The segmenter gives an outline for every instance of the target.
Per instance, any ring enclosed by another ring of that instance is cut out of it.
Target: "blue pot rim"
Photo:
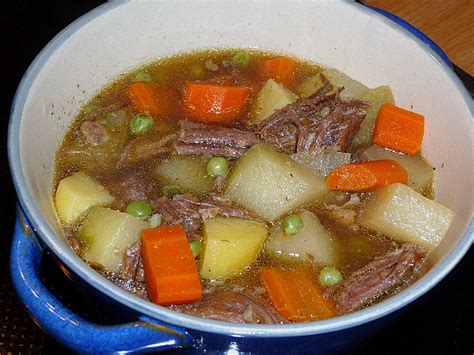
[[[47,224],[28,190],[25,178],[22,171],[20,161],[19,137],[21,116],[30,88],[44,65],[57,49],[71,36],[94,19],[128,2],[121,0],[103,4],[74,21],[50,41],[33,61],[23,77],[16,93],[12,106],[9,125],[8,140],[8,156],[15,188],[20,203],[35,232],[52,252],[69,268],[85,281],[107,296],[141,313],[184,328],[233,336],[286,337],[312,335],[333,332],[357,326],[388,315],[420,297],[432,288],[452,270],[471,246],[474,229],[474,223],[472,219],[462,238],[445,259],[435,268],[409,288],[388,299],[366,309],[336,318],[314,322],[284,325],[240,325],[200,318],[179,313],[153,304],[128,293],[101,276],[79,259],[70,248],[66,246]],[[346,3],[355,10],[378,18],[381,22],[414,41],[422,51],[433,58],[455,85],[463,97],[471,112],[474,112],[472,99],[460,80],[442,58],[422,41],[406,29],[372,10],[355,3]]]

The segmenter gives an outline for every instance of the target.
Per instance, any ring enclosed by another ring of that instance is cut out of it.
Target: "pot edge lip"
[[[20,119],[31,85],[36,79],[44,64],[67,39],[91,21],[118,7],[128,3],[126,0],[120,0],[103,4],[80,17],[70,24],[55,36],[37,55],[24,74],[13,100],[8,131],[8,156],[12,175],[19,202],[30,222],[35,232],[52,252],[70,269],[79,277],[103,294],[122,304],[148,316],[179,326],[190,329],[236,336],[244,336],[253,335],[271,337],[317,335],[352,328],[386,316],[398,310],[427,292],[449,273],[465,254],[471,245],[474,228],[473,218],[468,222],[463,236],[446,257],[435,269],[431,269],[423,278],[396,295],[366,309],[335,318],[308,323],[281,325],[243,325],[205,319],[178,313],[153,304],[128,293],[99,275],[90,268],[69,249],[63,247],[63,244],[44,220],[27,189],[26,180],[23,175],[20,162],[19,141]],[[463,84],[447,64],[431,49],[407,30],[365,6],[353,3],[346,4],[370,16],[374,16],[390,27],[402,33],[417,43],[421,50],[432,57],[448,76],[463,97],[472,114],[474,105]]]

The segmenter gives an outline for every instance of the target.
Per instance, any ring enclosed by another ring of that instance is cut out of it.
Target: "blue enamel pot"
[[[21,81],[12,107],[8,141],[10,165],[19,201],[19,211],[11,257],[11,274],[18,294],[33,318],[48,333],[73,350],[86,353],[149,351],[179,349],[184,352],[225,351],[231,352],[302,353],[328,352],[360,338],[372,330],[380,327],[401,309],[430,290],[458,263],[472,243],[473,171],[465,167],[465,160],[472,161],[473,105],[472,100],[454,73],[445,54],[423,34],[394,16],[351,2],[289,2],[255,1],[232,2],[114,1],[101,6],[75,21],[54,38],[35,59]],[[443,242],[430,254],[434,266],[425,276],[403,291],[367,309],[327,320],[298,324],[272,325],[244,325],[208,320],[174,312],[146,301],[124,291],[92,270],[70,249],[58,223],[52,202],[54,155],[68,126],[82,105],[121,73],[157,58],[196,49],[238,47],[257,48],[290,54],[338,69],[369,86],[390,85],[398,104],[423,113],[427,119],[423,153],[437,169],[436,198],[455,212],[455,219]],[[93,297],[100,298],[123,314],[124,324],[106,326],[93,324],[70,311],[42,285],[38,276],[42,252],[49,251],[66,271]]]

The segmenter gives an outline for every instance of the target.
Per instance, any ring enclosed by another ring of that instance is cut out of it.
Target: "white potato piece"
[[[268,234],[267,226],[263,223],[244,219],[231,217],[231,218],[216,217],[216,218],[204,220],[204,238],[203,249],[200,260],[200,275],[206,279],[218,279],[223,280],[238,274],[253,263],[262,249],[265,240]]]
[[[343,73],[338,70],[326,68],[319,73],[303,82],[299,91],[302,96],[307,97],[312,95],[318,91],[323,85],[320,77],[320,73],[323,74],[334,87],[333,92],[340,87],[344,87],[340,94],[341,99],[346,100],[357,98],[360,99],[369,90],[366,86]]]
[[[320,149],[322,150],[318,154],[313,154],[306,152],[301,152],[292,154],[291,158],[301,164],[309,168],[314,172],[320,176],[325,177],[334,169],[342,165],[349,164],[351,160],[351,153],[341,152],[337,151]]]
[[[83,222],[79,230],[78,237],[82,244],[84,249],[84,258],[89,262],[101,265],[111,272],[116,272],[120,270],[123,263],[125,251],[132,245],[140,240],[140,234],[142,230],[149,227],[149,223],[132,215],[107,208],[95,206],[90,211]]]
[[[360,82],[353,79],[348,76],[340,71],[335,69],[324,69],[322,72],[326,77],[329,81],[335,88],[344,87],[344,90],[341,91],[340,96],[342,100],[347,100],[357,98],[362,98],[365,93],[370,89],[366,86]]]
[[[314,260],[325,265],[336,265],[337,261],[336,257],[336,253],[334,249],[332,236],[323,226],[315,215],[311,212],[307,211],[302,211],[300,215],[303,222],[303,228],[293,235],[286,236],[283,231],[280,224],[276,225],[272,230],[265,244],[265,251],[288,257],[293,257],[310,261]]]
[[[115,199],[99,181],[83,172],[79,172],[61,180],[58,185],[55,195],[55,202],[56,210],[60,219],[63,224],[70,224],[75,222],[81,217],[86,214],[89,209],[95,205],[108,206],[113,203]]]
[[[169,185],[177,185],[184,190],[198,194],[205,194],[214,190],[215,188],[214,180],[208,175],[206,166],[207,161],[201,157],[190,155],[173,155],[167,160],[160,163],[156,169],[156,174],[159,180]]]
[[[325,181],[322,177],[315,174],[308,168],[296,162],[288,155],[277,151],[266,143],[259,143],[250,148],[237,162],[230,174],[224,195],[236,203],[254,212],[267,221],[273,221],[288,212],[296,208],[321,199],[328,191]]]
[[[406,155],[402,153],[396,152],[377,145],[372,145],[361,154],[362,159],[367,161],[389,159],[397,161],[400,165],[406,169],[408,174],[408,185],[416,191],[421,193],[425,189],[430,187],[430,183],[432,183],[434,176],[434,171],[432,166],[431,166],[418,155],[412,156]]]
[[[361,125],[361,126],[352,143],[352,146],[355,147],[362,145],[371,143],[372,141],[373,133],[377,116],[381,106],[386,103],[395,104],[394,98],[391,90],[389,86],[380,86],[373,89],[367,90],[360,98],[361,100],[370,102],[371,106],[366,109],[366,116]]]
[[[359,224],[364,227],[386,235],[396,240],[404,242],[412,242],[422,246],[432,251],[440,242],[446,233],[453,219],[454,215],[450,209],[438,203],[423,196],[406,185],[397,183],[383,188],[374,193],[367,205],[364,208],[358,220]]]
[[[267,118],[277,110],[280,109],[297,100],[299,97],[283,85],[277,82],[270,78],[264,85],[260,91],[257,97],[255,104],[255,122],[259,122]]]

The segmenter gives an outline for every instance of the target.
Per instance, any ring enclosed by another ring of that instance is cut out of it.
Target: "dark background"
[[[15,194],[8,168],[6,136],[11,103],[16,89],[23,74],[38,52],[62,29],[78,17],[98,5],[103,1],[13,1],[0,13],[1,54],[2,60],[0,122],[0,176],[2,200],[0,206],[0,354],[13,353],[44,353],[63,352],[67,351],[39,329],[27,315],[11,286],[8,263],[15,212]],[[386,329],[356,345],[344,353],[363,354],[397,354],[401,353],[438,354],[474,354],[474,295],[473,291],[474,247],[470,251],[452,272],[430,292],[412,305]],[[47,259],[45,265],[44,281],[55,290],[61,289],[63,302],[70,305],[87,317],[90,313],[90,309],[75,298],[74,287],[65,280],[56,269],[53,263]],[[472,182],[467,182],[468,188],[472,188]]]

